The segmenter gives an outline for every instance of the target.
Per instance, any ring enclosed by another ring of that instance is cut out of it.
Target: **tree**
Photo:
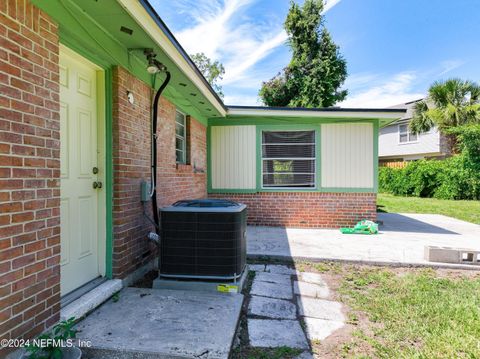
[[[224,66],[218,61],[214,61],[214,62],[203,53],[198,53],[190,56],[191,58],[200,71],[201,71],[205,78],[220,97],[223,99],[224,95],[223,93],[222,86],[218,84],[218,81],[222,79],[225,72]]]
[[[480,123],[480,86],[475,82],[453,78],[445,81],[436,81],[430,87],[426,99],[420,101],[415,104],[413,116],[410,126],[413,133],[428,132],[432,127],[437,126],[440,131],[445,131],[451,128],[468,124]]]
[[[292,1],[284,26],[288,36],[288,43],[292,52],[292,59],[286,68],[280,73],[269,81],[263,83],[259,95],[266,106],[294,107],[328,107],[346,98],[347,90],[339,90],[347,77],[346,62],[339,51],[339,47],[333,42],[330,34],[324,26],[323,9],[323,0],[306,0],[302,7]]]
[[[414,110],[410,128],[413,133],[419,133],[428,131],[435,126],[444,134],[447,141],[448,153],[457,153],[456,146],[457,142],[455,129],[467,125],[480,123],[480,87],[476,82],[454,78],[443,81],[437,81],[432,84],[428,91],[428,96],[423,100],[417,102],[414,106]]]

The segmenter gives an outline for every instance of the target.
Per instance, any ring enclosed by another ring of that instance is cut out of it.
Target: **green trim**
[[[176,164],[182,164],[184,165],[188,163],[187,156],[187,115],[178,108],[176,108],[175,111],[175,158],[177,155],[177,151],[181,151],[183,153],[183,157],[182,161],[180,161],[176,160]],[[177,124],[180,124],[184,129],[184,135],[182,139],[181,136],[177,135],[176,128]],[[181,149],[177,149],[177,141],[176,141],[179,137],[183,142],[183,144]],[[177,120],[177,114],[179,114],[183,116],[183,124],[179,123]]]
[[[321,145],[319,135],[322,127],[318,124],[314,125],[310,124],[300,124],[291,124],[287,125],[283,124],[269,125],[260,125],[256,126],[256,181],[256,186],[257,192],[315,192],[319,191],[321,181],[320,172],[320,153],[319,149]],[[262,132],[265,131],[315,131],[316,146],[315,149],[315,167],[315,188],[304,188],[306,189],[298,188],[293,189],[283,188],[262,188],[262,173],[263,175],[262,166]]]
[[[283,118],[273,117],[233,117],[228,116],[225,118],[210,118],[208,121],[209,126],[230,126],[251,125],[255,125],[259,126],[263,125],[268,126],[305,126],[326,123],[378,123],[381,119],[376,118],[368,119],[340,118],[319,117],[315,118],[295,117],[287,117]]]
[[[215,194],[252,194],[257,193],[257,190],[255,189],[210,189],[209,188],[208,193]]]
[[[113,158],[113,92],[112,87],[113,78],[111,68],[105,69],[105,128],[106,135],[105,144],[105,174],[106,218],[106,253],[105,274],[106,278],[111,279],[113,278],[113,185],[114,181]]]
[[[262,130],[261,126],[256,126],[256,178],[256,188],[257,192],[261,192],[262,182],[262,146],[261,142],[262,138],[261,134]]]
[[[320,192],[331,193],[375,193],[375,190],[372,188],[343,188],[341,187],[329,188],[323,187]]]
[[[251,194],[267,192],[280,193],[286,193],[284,192],[293,193],[305,192],[316,193],[377,193],[371,188],[332,188],[310,189],[300,189],[290,190],[285,188],[283,189],[264,189],[260,191],[253,189],[209,189],[208,192],[210,194]]]
[[[373,127],[373,163],[374,167],[373,182],[374,180],[373,192],[377,193],[378,191],[378,174],[379,168],[378,170],[379,164],[378,152],[379,138],[379,124],[374,122]]]
[[[207,145],[206,143],[207,149],[207,193],[214,193],[212,187],[212,174],[211,167],[212,169],[211,149],[212,146],[211,141],[211,128],[209,125],[207,128]]]

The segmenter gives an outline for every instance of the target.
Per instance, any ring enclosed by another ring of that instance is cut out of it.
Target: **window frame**
[[[176,164],[187,164],[187,115],[183,112],[178,109],[176,109],[175,116],[175,160]],[[176,129],[177,124],[183,126],[184,130],[184,135],[183,137],[178,135]],[[177,151],[182,151],[183,153],[183,161],[178,161],[177,158]],[[183,149],[177,149],[177,139],[181,139],[183,142]],[[177,114],[181,114],[183,117],[183,124],[180,124],[177,120]]]
[[[319,163],[318,165],[319,157],[319,129],[315,128],[260,128],[258,134],[259,152],[259,156],[258,160],[260,161],[259,168],[260,172],[258,176],[260,182],[258,187],[263,191],[314,191],[318,190],[318,180],[319,176],[318,173]],[[314,157],[303,158],[293,158],[281,157],[282,160],[314,160],[314,170],[313,172],[314,186],[310,187],[286,186],[279,187],[273,186],[264,186],[264,160],[281,159],[279,158],[263,158],[263,132],[313,132],[314,140]]]
[[[414,135],[410,129],[409,130],[409,126],[408,122],[406,122],[398,124],[398,143],[401,145],[409,144],[418,143],[419,139],[419,134]],[[407,136],[407,140],[403,142],[402,143],[401,138],[402,134]],[[401,126],[406,126],[406,131],[401,131]],[[416,140],[411,140],[411,136],[416,136]]]

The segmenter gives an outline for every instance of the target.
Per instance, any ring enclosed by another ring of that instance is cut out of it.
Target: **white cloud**
[[[342,0],[326,0],[325,3],[324,9],[323,13],[326,13],[328,11],[340,2]]]
[[[186,17],[191,26],[184,28],[176,33],[176,37],[189,54],[202,52],[212,59],[222,62],[226,70],[222,84],[235,87],[239,81],[243,84],[239,87],[247,87],[247,81],[251,81],[249,89],[257,91],[261,80],[254,75],[257,71],[266,72],[261,69],[254,69],[258,63],[264,59],[287,40],[287,36],[283,28],[283,19],[255,14],[248,11],[260,0],[177,0],[174,5],[178,15]],[[328,0],[324,12],[326,12],[342,0]],[[280,71],[283,66],[274,71]],[[232,97],[237,96],[233,92]]]
[[[345,101],[338,104],[340,107],[351,108],[383,108],[415,100],[423,97],[423,94],[413,89],[418,78],[416,73],[411,71],[402,72],[386,77],[381,75],[369,74],[360,74],[351,76],[350,85],[351,92]],[[350,84],[348,79],[345,84]]]
[[[441,72],[436,76],[442,76],[448,73],[449,72],[454,70],[460,67],[465,64],[465,61],[464,61],[456,59],[452,60],[448,60],[444,61],[440,64],[441,68]]]
[[[181,0],[175,5],[182,9],[192,18],[193,26],[182,30],[178,32],[177,36],[180,42],[187,50],[190,53],[204,52],[209,57],[215,59],[219,59],[229,41],[239,38],[241,30],[233,26],[233,17],[242,13],[254,0],[226,0],[223,2],[216,0],[199,0],[195,2],[187,0]]]
[[[251,106],[261,106],[262,104],[258,96],[246,95],[225,95],[224,102],[226,105]]]
[[[287,34],[283,31],[269,39],[260,42],[256,48],[248,51],[243,58],[234,58],[224,65],[227,69],[224,77],[223,84],[229,84],[241,79],[247,70],[248,70],[269,54],[276,48],[281,45],[287,40]]]

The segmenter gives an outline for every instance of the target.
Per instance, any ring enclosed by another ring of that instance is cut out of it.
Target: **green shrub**
[[[438,185],[439,179],[439,175],[442,171],[445,164],[441,161],[437,161],[419,160],[421,161],[410,162],[405,168],[380,168],[379,175],[379,188],[381,192],[385,192],[403,196],[432,197]]]
[[[410,162],[405,168],[379,168],[379,191],[404,196],[431,197],[442,199],[468,199],[473,200],[480,199],[480,125],[468,125],[459,127],[448,132],[456,135],[460,154],[442,161],[434,160],[422,160]]]
[[[379,191],[383,193],[393,193],[393,183],[395,183],[395,178],[396,174],[395,169],[387,167],[380,167],[379,170],[378,177],[378,181]]]

